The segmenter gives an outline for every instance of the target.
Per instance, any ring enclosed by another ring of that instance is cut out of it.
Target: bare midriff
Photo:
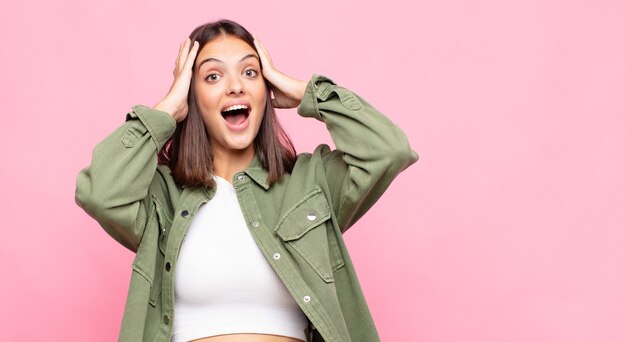
[[[303,340],[285,336],[274,335],[268,334],[253,334],[248,333],[244,334],[230,334],[214,336],[203,338],[193,340],[193,342],[303,342]]]

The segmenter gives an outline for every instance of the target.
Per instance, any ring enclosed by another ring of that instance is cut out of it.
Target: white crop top
[[[306,317],[262,253],[250,233],[240,208],[235,190],[229,182],[219,177],[215,177],[217,186],[214,198],[201,207],[191,223],[181,247],[175,273],[175,302],[174,321],[172,341],[177,342],[225,334],[242,333],[258,333],[288,336],[306,341],[304,330],[308,322]]]

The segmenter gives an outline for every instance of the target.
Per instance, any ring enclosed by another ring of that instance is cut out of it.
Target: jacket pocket
[[[330,223],[331,213],[328,201],[320,189],[315,189],[300,200],[284,214],[275,227],[275,231],[280,238],[297,252],[326,283],[334,282],[333,271],[338,261],[335,260],[331,261],[327,228]]]
[[[161,295],[162,282],[162,278],[159,274],[159,276],[155,277],[152,282],[151,285],[149,299],[149,303],[152,307],[156,307],[158,301]],[[159,263],[162,264],[162,261]]]
[[[163,206],[156,197],[157,196],[152,195],[153,203],[155,208],[158,226],[159,226],[159,236],[158,241],[159,249],[163,255],[165,255],[167,244],[167,239],[172,223],[172,218],[168,215]]]
[[[160,210],[158,204],[153,198],[153,205],[150,212],[144,232],[132,266],[134,271],[146,279],[150,283],[149,301],[150,305],[155,306],[161,294],[161,284],[163,261],[164,257],[161,251],[159,251],[164,234],[165,227],[170,227],[162,224],[163,217],[160,217],[158,211]]]
[[[132,265],[133,272],[139,275],[146,280],[149,285],[149,292],[144,294],[148,295],[148,301],[151,306],[155,307],[161,293],[161,282],[160,275],[156,274],[154,268],[148,264],[154,263],[155,265],[162,264],[162,258],[160,258],[156,255],[151,256],[145,255],[141,258],[136,258]],[[149,261],[146,262],[143,258],[149,258],[152,259],[152,257],[156,257],[153,262]]]

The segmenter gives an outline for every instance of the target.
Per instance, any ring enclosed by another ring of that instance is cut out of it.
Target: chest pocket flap
[[[326,224],[331,216],[329,204],[327,200],[320,189],[315,189],[301,199],[283,215],[277,224],[275,230],[277,234],[283,241],[289,245],[315,270],[324,281],[329,282],[334,281],[331,262]]]
[[[309,231],[330,218],[330,210],[328,202],[319,188],[304,197],[289,210],[279,221],[276,228],[278,235],[285,241],[289,241],[297,239]]]

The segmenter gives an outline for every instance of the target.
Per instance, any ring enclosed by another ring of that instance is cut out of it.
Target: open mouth
[[[231,126],[237,127],[244,123],[249,116],[250,112],[249,106],[244,104],[233,105],[228,107],[221,111],[221,113],[226,122]]]

